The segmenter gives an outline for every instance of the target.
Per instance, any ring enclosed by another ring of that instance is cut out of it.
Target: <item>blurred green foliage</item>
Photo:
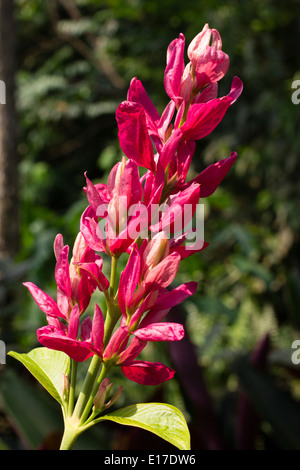
[[[17,97],[19,127],[21,234],[21,249],[13,267],[4,267],[1,295],[3,299],[1,336],[11,348],[27,351],[36,345],[35,329],[44,323],[43,315],[21,286],[22,281],[31,280],[49,293],[54,293],[54,268],[53,241],[57,232],[63,233],[65,243],[72,245],[79,227],[79,217],[87,204],[83,191],[85,170],[92,180],[105,182],[110,169],[121,156],[114,113],[119,103],[125,99],[130,80],[136,76],[141,80],[157,108],[161,111],[168,101],[162,85],[167,45],[181,32],[185,35],[187,45],[206,23],[220,31],[224,49],[230,56],[229,72],[220,85],[220,95],[228,93],[233,75],[238,75],[244,83],[243,95],[229,110],[222,122],[212,134],[198,143],[190,178],[211,163],[226,157],[233,150],[238,151],[238,160],[216,192],[205,201],[205,239],[211,244],[205,251],[184,261],[176,282],[199,280],[198,293],[184,305],[187,332],[196,348],[197,360],[201,367],[229,448],[237,446],[232,436],[234,424],[228,418],[240,389],[239,376],[230,366],[237,356],[248,356],[267,333],[271,340],[271,352],[268,357],[269,372],[277,385],[296,400],[300,398],[299,369],[291,363],[291,342],[300,337],[300,255],[299,250],[300,176],[300,107],[291,103],[292,83],[300,74],[297,48],[300,36],[300,6],[298,0],[208,1],[148,0],[74,0],[70,1],[16,0],[18,50]],[[267,418],[262,416],[254,448],[280,448],[281,444]],[[127,382],[121,405],[148,399],[155,392]],[[189,414],[179,385],[175,379],[163,389],[165,399]],[[163,344],[146,352],[151,359],[169,355]],[[117,386],[122,378],[116,377]]]

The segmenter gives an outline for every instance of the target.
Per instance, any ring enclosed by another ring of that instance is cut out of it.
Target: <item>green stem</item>
[[[102,361],[100,357],[96,355],[94,355],[91,362],[80,393],[74,410],[73,419],[75,423],[79,424],[81,420],[82,413],[83,413],[88,402],[96,379],[99,371],[100,366]]]
[[[102,367],[101,371],[97,380],[94,384],[93,390],[91,392],[89,399],[83,412],[81,416],[81,418],[80,425],[84,425],[87,419],[89,413],[93,405],[94,398],[103,379],[105,378],[108,371],[110,367],[109,366],[107,367],[105,363],[102,366]]]
[[[95,354],[92,359],[76,404],[74,408],[74,402],[77,365],[75,367],[75,360],[72,364],[72,372],[69,397],[67,418],[65,421],[65,429],[61,445],[61,450],[66,450],[71,448],[77,438],[83,431],[84,424],[92,407],[94,398],[100,384],[108,370],[108,366],[103,365],[100,375],[99,370],[103,359]],[[112,256],[111,261],[111,274],[109,291],[109,295],[106,295],[107,307],[107,313],[105,321],[105,325],[104,346],[106,346],[110,338],[114,328],[120,316],[119,310],[116,306],[114,298],[118,257]],[[70,415],[74,409],[73,416]]]
[[[111,271],[110,286],[109,291],[111,300],[114,296],[115,285],[116,277],[116,270],[117,266],[118,258],[114,256],[112,256],[111,261]]]
[[[60,446],[60,450],[71,450],[76,440],[81,433],[79,430],[70,426],[66,425],[64,431],[63,437]]]
[[[76,382],[77,374],[78,363],[76,361],[72,360],[71,363],[71,379],[69,395],[68,406],[68,416],[71,416],[73,412],[74,405],[75,391]]]
[[[103,343],[104,341],[104,347],[106,347],[108,343],[113,331],[116,324],[118,320],[113,313],[113,307],[107,310],[107,312],[105,320],[105,329],[104,338]]]

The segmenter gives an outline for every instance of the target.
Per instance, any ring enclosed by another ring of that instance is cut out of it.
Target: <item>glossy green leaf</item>
[[[40,347],[32,350],[28,353],[17,353],[12,351],[7,354],[20,361],[52,396],[61,404],[62,402],[63,378],[63,374],[68,375],[70,370],[70,359],[65,353],[49,349],[44,347]]]
[[[190,436],[187,424],[182,412],[175,407],[167,404],[159,403],[149,403],[145,404],[139,404],[131,405],[108,414],[96,420],[97,422],[105,420],[109,420],[123,425],[134,426],[151,432],[170,443],[181,450],[190,450]]]

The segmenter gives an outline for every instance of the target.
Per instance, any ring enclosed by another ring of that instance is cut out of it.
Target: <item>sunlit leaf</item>
[[[51,350],[47,348],[42,347],[34,349],[28,353],[17,353],[12,351],[7,354],[13,357],[22,363],[31,373],[58,402],[62,404],[63,374],[68,375],[70,368],[70,359],[65,353],[58,351]]]
[[[190,435],[186,421],[180,410],[171,405],[159,403],[149,403],[147,404],[139,404],[131,405],[108,414],[98,419],[97,422],[105,420],[113,421],[120,424],[137,427],[151,432],[170,443],[181,450],[190,450]]]

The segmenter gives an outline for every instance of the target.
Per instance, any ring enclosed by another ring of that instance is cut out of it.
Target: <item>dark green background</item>
[[[210,164],[228,156],[232,150],[238,151],[238,160],[213,196],[201,201],[205,204],[205,239],[211,244],[205,251],[186,260],[175,283],[193,280],[199,281],[199,289],[196,295],[183,305],[182,315],[186,322],[187,334],[196,349],[184,352],[191,355],[189,378],[178,373],[173,381],[155,390],[127,382],[119,405],[156,399],[174,404],[185,412],[192,431],[194,448],[265,449],[300,448],[298,400],[300,396],[299,366],[291,364],[292,341],[300,338],[300,321],[299,184],[300,106],[292,103],[292,82],[300,77],[299,51],[300,41],[300,8],[297,0],[212,1],[144,0],[121,1],[81,0],[71,2],[35,0],[16,0],[18,58],[17,91],[19,172],[20,180],[21,248],[13,264],[3,266],[3,273],[0,336],[9,349],[25,352],[38,345],[35,332],[46,320],[21,284],[26,280],[34,282],[49,293],[55,295],[53,241],[57,232],[63,233],[65,243],[72,245],[79,227],[79,217],[87,204],[83,191],[85,170],[94,182],[105,181],[112,166],[121,157],[114,114],[117,105],[125,99],[131,78],[138,76],[157,108],[162,111],[168,100],[163,87],[163,76],[168,44],[181,32],[186,36],[186,46],[206,23],[219,30],[223,41],[223,50],[230,55],[230,68],[220,84],[220,96],[228,93],[233,75],[238,75],[244,83],[243,93],[214,132],[197,143],[191,177]],[[27,396],[36,385],[9,357],[0,375],[3,394],[0,427],[0,445],[16,448],[36,448],[58,425],[45,415],[44,394],[39,405]],[[147,444],[156,448],[161,444],[126,430],[100,427],[95,435],[78,445],[96,448],[142,448]],[[147,358],[169,362],[174,359],[165,345],[160,344],[148,349]],[[265,340],[259,355],[259,367],[250,368],[246,358]],[[24,422],[32,416],[38,423],[28,425],[34,435],[24,440]],[[116,376],[116,386],[124,380],[121,376]],[[32,430],[34,426],[42,428],[36,435]],[[241,392],[242,386],[247,393],[247,400]],[[64,8],[71,3],[77,8]],[[47,447],[55,446],[55,439]]]

